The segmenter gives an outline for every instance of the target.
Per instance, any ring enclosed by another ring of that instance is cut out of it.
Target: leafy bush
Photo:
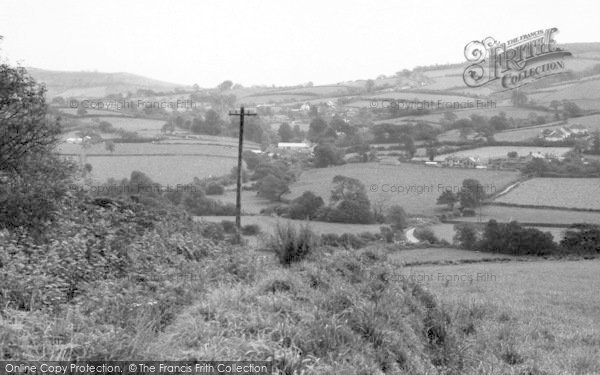
[[[508,223],[498,223],[494,220],[490,220],[487,224],[484,231],[482,239],[478,245],[478,248],[484,251],[517,255],[544,255],[552,253],[556,250],[556,244],[554,243],[552,234],[548,232],[543,232],[534,228],[526,228],[522,227],[515,221]]]
[[[324,203],[323,199],[310,191],[305,191],[301,196],[297,198],[292,201],[289,210],[289,217],[293,219],[307,219],[311,220],[317,217],[317,213],[320,208],[323,207]]]
[[[358,236],[359,238],[366,242],[372,242],[376,241],[380,239],[380,235],[369,232],[362,232],[358,234]]]
[[[20,167],[20,173],[10,173],[6,176],[0,175],[0,207],[0,229],[5,228],[11,230],[20,227],[26,228],[30,233],[39,232],[50,222],[56,220],[56,214],[61,204],[62,200],[68,197],[72,175],[75,170],[75,165],[49,155],[42,158],[32,158],[25,161]]]
[[[437,242],[439,241],[432,230],[428,228],[417,228],[414,232],[414,236],[421,241],[425,241],[430,243],[431,244],[439,243]]]
[[[366,242],[361,239],[355,235],[350,233],[345,233],[340,236],[340,241],[343,245],[344,247],[349,248],[357,249],[365,246]]]
[[[367,241],[353,234],[349,233],[345,233],[341,235],[330,233],[321,235],[321,244],[334,247],[343,247],[347,249],[356,249],[361,248],[365,246]]]
[[[187,192],[182,202],[183,206],[190,214],[200,216],[208,215],[225,216],[232,216],[236,214],[236,208],[234,204],[230,203],[225,203],[206,198],[206,196],[200,191]]]
[[[588,224],[574,224],[565,233],[564,237],[561,241],[560,245],[567,253],[590,254],[596,254],[600,253],[600,226]]]
[[[340,240],[340,236],[334,233],[329,233],[325,234],[321,234],[321,244],[327,246],[331,246],[336,247],[340,246],[341,241]]]
[[[206,187],[205,191],[206,195],[222,195],[224,192],[224,186],[215,182],[210,182]]]
[[[250,224],[242,226],[241,231],[242,234],[244,235],[251,236],[259,234],[261,232],[260,227],[258,224]]]
[[[392,205],[394,206],[389,207],[386,213],[386,223],[390,224],[391,227],[396,230],[402,230],[407,227],[408,223],[407,222],[407,216],[405,210],[401,206],[397,205]]]
[[[221,220],[221,225],[225,233],[229,233],[229,234],[237,232],[236,231],[236,223],[232,221],[227,220],[223,220],[222,222]]]
[[[458,224],[453,227],[456,233],[454,237],[454,242],[460,247],[464,249],[471,250],[475,249],[477,244],[478,239],[477,235],[477,231],[474,225],[469,223],[462,224]]]
[[[277,205],[268,207],[260,210],[260,214],[273,216],[274,215],[278,216],[287,217],[289,216],[289,207],[285,205],[279,204]]]
[[[271,238],[267,246],[275,252],[281,264],[288,265],[294,262],[298,262],[307,257],[310,253],[318,244],[317,236],[311,231],[308,225],[302,226],[298,230],[291,224],[289,223],[284,225],[278,224],[276,228],[275,233]]]
[[[394,241],[394,232],[390,227],[386,226],[382,226],[381,228],[380,226],[380,232],[383,239],[388,243],[393,243]]]

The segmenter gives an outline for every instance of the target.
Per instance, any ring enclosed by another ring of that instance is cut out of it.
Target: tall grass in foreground
[[[267,248],[275,252],[281,264],[286,265],[303,260],[305,258],[319,245],[319,237],[312,232],[308,224],[302,225],[298,230],[293,224],[289,223],[283,224],[277,223],[274,234],[268,241]]]

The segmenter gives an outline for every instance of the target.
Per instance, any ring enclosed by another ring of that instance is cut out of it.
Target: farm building
[[[296,143],[288,142],[279,142],[277,146],[276,153],[283,156],[293,156],[308,155],[312,155],[315,146],[309,143],[305,142]]]
[[[482,165],[480,159],[476,157],[465,157],[453,156],[449,156],[442,161],[442,165],[446,167],[471,168],[477,168],[477,166]]]
[[[488,168],[493,169],[520,169],[526,165],[534,159],[550,159],[557,158],[553,155],[545,155],[538,151],[539,152],[531,152],[527,155],[523,156],[501,158],[491,159],[488,162]]]
[[[572,137],[583,137],[589,134],[589,130],[580,124],[573,124],[573,125],[552,130],[553,129],[544,129],[541,133],[540,137],[546,141],[551,142],[559,142],[564,141]]]

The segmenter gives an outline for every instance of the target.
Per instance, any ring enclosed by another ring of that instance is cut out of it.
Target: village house
[[[538,151],[539,152],[531,152],[527,155],[523,156],[509,157],[490,159],[488,162],[488,169],[520,169],[526,165],[534,159],[550,159],[557,158],[553,155],[546,154],[545,155]]]
[[[279,155],[283,157],[302,156],[312,156],[315,145],[311,145],[310,143],[306,142],[292,143],[294,142],[279,142],[275,151]]]
[[[482,164],[479,158],[474,157],[447,156],[441,164],[446,167],[469,168],[476,168]]]
[[[563,127],[556,129],[544,129],[541,133],[539,137],[544,140],[550,142],[561,142],[574,137],[584,137],[589,135],[589,130],[580,124],[574,124],[569,126]]]

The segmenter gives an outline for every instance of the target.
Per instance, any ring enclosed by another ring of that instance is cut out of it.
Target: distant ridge
[[[176,88],[183,88],[186,86],[153,79],[129,73],[114,73],[92,72],[82,71],[78,72],[70,71],[54,71],[28,67],[27,70],[39,83],[45,83],[48,90],[48,97],[62,96],[65,97],[102,97],[111,94],[116,94],[120,93],[125,94],[129,91],[134,93],[140,89],[144,89],[158,91],[171,91]]]

